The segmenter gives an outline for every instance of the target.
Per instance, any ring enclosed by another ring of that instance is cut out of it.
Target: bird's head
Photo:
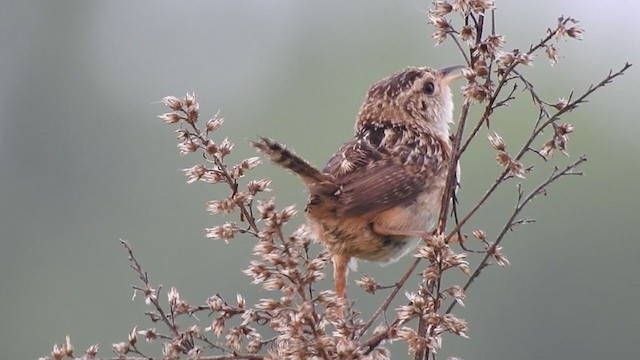
[[[452,66],[437,70],[427,67],[409,67],[379,81],[370,88],[358,115],[355,129],[374,123],[404,125],[409,125],[448,136],[449,130],[449,125],[452,121],[453,104],[451,91],[449,85],[452,81],[462,76],[459,70],[465,66]]]

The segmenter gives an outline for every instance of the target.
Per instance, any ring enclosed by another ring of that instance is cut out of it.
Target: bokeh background
[[[204,229],[222,221],[205,213],[205,201],[224,196],[226,188],[201,184],[187,186],[180,170],[199,162],[198,156],[178,157],[173,130],[155,117],[166,110],[157,102],[164,96],[196,91],[204,119],[220,110],[227,121],[218,135],[237,142],[232,161],[255,155],[247,141],[259,134],[285,141],[315,164],[322,164],[351,133],[355,115],[367,88],[375,81],[408,65],[444,66],[462,62],[452,42],[434,48],[427,19],[428,1],[276,2],[242,1],[2,1],[0,13],[0,305],[0,346],[3,359],[31,359],[49,354],[52,345],[70,334],[78,352],[96,342],[102,343],[102,356],[110,354],[111,343],[124,340],[132,326],[150,327],[140,298],[132,302],[130,285],[137,280],[117,239],[129,239],[154,283],[179,287],[182,297],[197,304],[216,291],[233,300],[238,291],[253,299],[271,295],[251,286],[241,271],[251,258],[252,239],[240,238],[228,245],[204,239]],[[539,221],[510,233],[502,245],[512,265],[505,269],[490,267],[467,294],[466,307],[457,313],[470,322],[469,340],[446,337],[441,358],[454,355],[467,359],[592,359],[637,358],[640,320],[637,304],[640,291],[637,230],[640,199],[637,180],[640,175],[637,105],[638,68],[633,67],[629,73],[593,96],[587,104],[564,118],[577,126],[570,143],[570,158],[557,155],[549,165],[529,156],[524,162],[538,166],[523,184],[529,189],[556,164],[563,165],[586,153],[585,177],[571,177],[556,184],[524,214]],[[586,31],[583,41],[562,41],[557,45],[563,57],[555,68],[542,55],[526,72],[549,101],[583,90],[626,61],[639,63],[637,1],[497,1],[497,30],[508,38],[506,48],[526,49],[564,14],[578,18]],[[463,163],[462,209],[471,206],[500,171],[485,140],[486,129]],[[537,113],[526,93],[517,93],[521,101],[496,115],[491,126],[503,135],[509,148],[516,149]],[[464,231],[480,228],[495,236],[515,201],[515,181],[511,181]],[[279,205],[305,204],[304,189],[294,177],[267,163],[249,175],[272,178]],[[386,267],[363,263],[358,274],[369,273],[384,283],[393,283],[410,263],[405,259]],[[352,284],[349,292],[366,313],[383,300],[383,295],[370,297]],[[394,358],[406,358],[405,349],[397,346]]]

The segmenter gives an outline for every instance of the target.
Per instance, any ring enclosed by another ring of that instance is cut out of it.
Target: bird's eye
[[[431,82],[426,82],[423,86],[423,90],[425,94],[430,95],[434,93],[435,87],[433,83]]]

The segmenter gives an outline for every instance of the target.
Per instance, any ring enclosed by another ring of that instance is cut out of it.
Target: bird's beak
[[[441,81],[444,85],[448,85],[453,81],[463,76],[461,72],[457,71],[466,68],[466,66],[460,65],[453,65],[455,66],[451,66],[443,68],[438,70],[441,74],[442,75],[442,79]]]

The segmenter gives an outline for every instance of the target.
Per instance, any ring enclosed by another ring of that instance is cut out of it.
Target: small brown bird
[[[333,255],[335,285],[338,296],[345,298],[347,267],[352,258],[388,263],[396,260],[414,248],[420,238],[428,238],[438,219],[447,175],[447,163],[451,155],[452,147],[449,136],[449,127],[452,122],[453,101],[449,83],[460,76],[458,70],[463,66],[453,66],[438,70],[426,67],[409,67],[378,82],[370,88],[356,120],[354,137],[334,154],[321,171],[277,142],[264,138],[253,144],[276,163],[298,175],[309,189],[309,196],[306,211],[309,226],[319,241],[323,243]]]

